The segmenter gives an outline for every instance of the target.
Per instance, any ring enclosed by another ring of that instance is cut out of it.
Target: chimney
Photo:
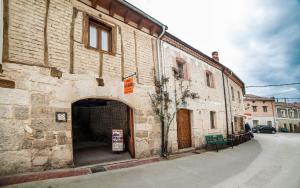
[[[218,53],[219,52],[216,51],[212,52],[212,57],[215,61],[219,62],[219,58]]]

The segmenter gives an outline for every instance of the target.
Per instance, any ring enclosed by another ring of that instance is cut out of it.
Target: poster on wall
[[[123,151],[124,151],[124,146],[123,131],[122,129],[112,129],[112,151],[118,152]]]

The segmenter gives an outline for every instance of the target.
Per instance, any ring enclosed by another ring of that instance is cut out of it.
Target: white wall
[[[251,127],[253,127],[253,120],[258,120],[258,125],[267,125],[267,121],[272,121],[272,126],[275,127],[274,120],[274,118],[272,117],[251,117],[253,118],[248,118],[244,121],[248,122]]]

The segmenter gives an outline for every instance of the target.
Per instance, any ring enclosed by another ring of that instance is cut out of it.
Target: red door
[[[186,110],[182,109],[177,112],[177,131],[178,143],[178,147],[179,149],[188,148],[192,146],[191,137],[191,133],[190,118],[190,114],[189,110]]]

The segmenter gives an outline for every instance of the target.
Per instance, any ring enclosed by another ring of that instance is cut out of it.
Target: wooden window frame
[[[257,112],[257,106],[252,106],[252,108],[253,112]]]
[[[85,48],[99,52],[111,55],[116,55],[117,37],[117,27],[115,24],[107,22],[89,15],[90,14],[84,13],[83,18],[83,27],[82,44],[83,42]],[[96,25],[97,33],[97,48],[95,48],[90,46],[90,26],[92,23],[95,27]],[[98,27],[107,32],[108,32],[108,51],[102,50],[101,49],[102,44],[101,43],[101,31],[100,33]]]
[[[106,53],[111,53],[112,51],[112,28],[106,25],[105,24],[90,18],[89,20],[88,29],[88,47],[92,49],[100,51]],[[97,48],[92,47],[90,44],[90,30],[91,26],[94,26],[96,28],[97,32]],[[102,47],[102,31],[104,31],[108,33],[108,51],[103,50]]]

